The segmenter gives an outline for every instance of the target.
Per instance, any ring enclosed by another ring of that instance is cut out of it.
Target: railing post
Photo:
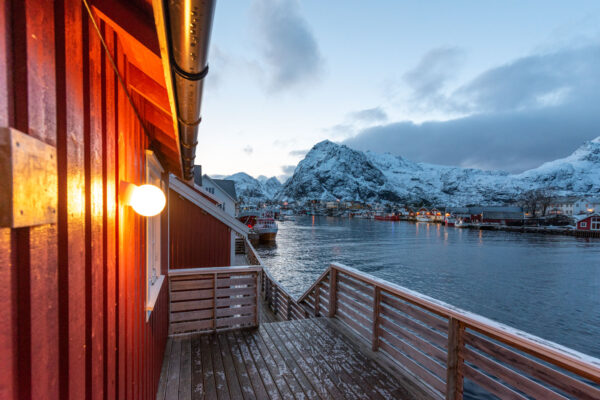
[[[315,298],[314,315],[315,317],[319,317],[320,309],[320,284],[317,284],[315,288]]]
[[[381,295],[379,286],[374,285],[374,293],[373,314],[372,319],[373,323],[372,330],[372,350],[377,351],[379,347],[379,325],[380,303],[380,299]]]
[[[463,396],[463,367],[464,361],[461,354],[464,346],[464,324],[457,318],[449,317],[448,338],[447,372],[446,400],[462,400]]]
[[[272,302],[273,312],[276,316],[278,313],[278,308],[279,298],[278,287],[275,285],[273,285],[272,288]]]
[[[214,273],[213,276],[213,325],[213,330],[216,331],[217,329],[217,313],[216,315],[217,307],[217,273]]]
[[[330,268],[329,297],[329,310],[328,317],[331,318],[335,316],[336,310],[337,286],[337,271],[332,265]]]
[[[259,327],[259,306],[260,296],[262,277],[261,272],[257,272],[255,276],[256,291],[255,312],[255,326]]]

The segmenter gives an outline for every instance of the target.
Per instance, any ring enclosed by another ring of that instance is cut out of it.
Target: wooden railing
[[[260,294],[266,305],[279,319],[284,320],[306,319],[310,314],[302,307],[298,303],[289,293],[268,271],[264,266],[256,251],[249,241],[245,238],[246,256],[251,265],[259,265],[263,266],[261,273]]]
[[[170,312],[169,335],[228,330],[247,327],[258,326],[259,279],[262,270],[262,266],[231,266],[227,267],[181,269],[169,270]]]
[[[332,264],[308,290],[299,298],[298,303],[308,311],[311,316],[325,316],[337,318],[370,344],[373,350],[382,353],[419,381],[424,382],[435,397],[450,399],[462,399],[464,381],[500,398],[562,399],[567,398],[600,399],[600,360],[582,354],[575,351],[446,304],[418,293],[339,264]]]

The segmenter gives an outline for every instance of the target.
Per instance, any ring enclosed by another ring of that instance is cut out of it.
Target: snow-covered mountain
[[[244,203],[255,203],[267,201],[273,199],[281,188],[282,184],[274,177],[268,178],[262,175],[257,178],[255,178],[243,172],[240,172],[227,177],[224,179],[229,179],[234,181],[236,186],[236,192],[239,198],[241,198]]]
[[[276,196],[283,186],[279,180],[275,177],[268,178],[261,174],[257,179],[262,185],[264,190],[263,191],[267,198],[272,199]]]
[[[600,191],[600,137],[583,145],[568,157],[544,164],[538,168],[514,175],[499,171],[491,171],[411,162],[399,156],[358,151],[326,140],[315,145],[299,164],[293,175],[286,183],[277,196],[277,200],[348,200],[368,202],[379,201],[409,202],[454,205],[503,203],[512,200],[519,192],[540,188],[552,189],[558,195],[598,195]]]

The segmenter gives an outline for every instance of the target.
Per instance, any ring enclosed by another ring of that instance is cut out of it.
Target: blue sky
[[[582,142],[600,135],[600,6],[600,1],[370,1],[222,0],[217,2],[209,60],[210,70],[206,83],[197,159],[207,174],[228,174],[243,171],[253,175],[286,176],[314,144],[326,138],[361,150],[386,151],[417,161],[517,172],[570,153]]]

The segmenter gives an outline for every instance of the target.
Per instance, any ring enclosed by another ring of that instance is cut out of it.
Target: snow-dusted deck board
[[[400,381],[369,356],[363,353],[353,342],[352,338],[341,334],[335,324],[328,322],[326,318],[320,318],[262,324],[259,328],[218,333],[171,337],[167,345],[157,400],[172,399],[387,399],[409,399],[422,397],[420,393],[409,393]]]
[[[281,321],[277,317],[271,310],[268,305],[263,299],[259,300],[259,324],[275,322]]]

